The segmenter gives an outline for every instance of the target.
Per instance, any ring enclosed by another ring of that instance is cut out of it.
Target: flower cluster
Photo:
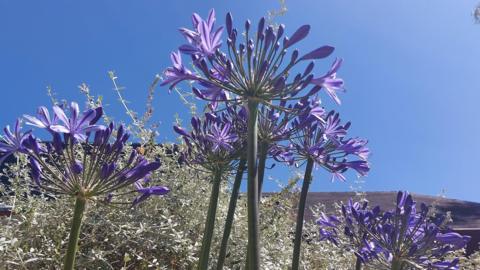
[[[196,116],[191,118],[191,124],[192,130],[188,132],[180,126],[174,126],[174,130],[182,137],[187,147],[186,151],[183,152],[183,157],[187,164],[202,166],[210,172],[221,171],[228,171],[231,167],[231,163],[237,160],[243,154],[245,141],[241,139],[242,133],[238,133],[242,127],[242,120],[245,116],[245,110],[238,112],[233,108],[222,113],[205,113],[203,120]]]
[[[341,59],[335,59],[329,71],[319,77],[313,74],[315,65],[314,60],[323,59],[331,55],[335,49],[330,46],[322,46],[302,56],[293,46],[308,36],[310,25],[302,25],[289,38],[285,34],[285,26],[266,25],[265,17],[260,19],[256,28],[252,29],[251,21],[247,20],[242,35],[233,26],[232,14],[227,13],[225,27],[215,27],[215,13],[212,9],[207,18],[203,19],[196,12],[192,17],[193,29],[181,28],[180,31],[187,42],[170,55],[173,65],[165,70],[163,85],[169,85],[170,90],[183,81],[192,82],[192,91],[199,98],[209,102],[208,106],[211,111],[223,111],[235,106],[243,106],[247,116],[244,122],[246,127],[245,152],[248,173],[247,198],[249,222],[249,235],[248,268],[256,269],[260,267],[258,212],[266,162],[269,157],[292,164],[307,153],[309,158],[325,167],[343,179],[342,173],[349,168],[355,169],[363,176],[368,170],[365,153],[363,161],[347,161],[345,156],[358,153],[347,145],[362,144],[362,151],[366,151],[365,142],[359,140],[347,142],[342,135],[335,134],[322,140],[312,137],[330,130],[330,123],[322,123],[332,120],[325,115],[325,109],[321,106],[316,94],[323,89],[336,103],[341,104],[337,93],[344,90],[343,80],[337,77],[337,72],[342,63]],[[218,150],[228,151],[232,139],[228,134],[232,125],[222,119],[213,124],[210,133],[215,133],[216,141],[214,146],[207,145],[213,140],[197,131],[198,120],[193,120],[192,124],[194,131],[190,134],[176,127],[177,132],[183,136],[189,148],[192,149],[192,140],[197,141],[199,151],[192,155],[200,164],[213,164],[206,161],[205,155],[218,155]],[[182,62],[182,55],[191,57],[192,70],[188,69]],[[290,145],[290,140],[302,139],[305,134],[308,134],[304,141],[296,147]],[[311,166],[307,165],[306,176],[311,179]],[[205,122],[216,122],[211,119],[221,119],[207,115]],[[222,35],[226,29],[226,46],[223,46]],[[301,196],[305,197],[308,190],[307,183]],[[298,251],[300,239],[296,237],[296,250]],[[295,262],[291,265],[294,270],[299,269]],[[297,222],[303,223],[303,212]],[[293,124],[297,117],[301,120],[297,125]],[[301,226],[296,234],[301,235]],[[294,261],[298,262],[298,252]]]
[[[163,195],[169,192],[168,188],[161,186],[143,187],[152,171],[160,167],[160,161],[149,162],[135,150],[131,151],[130,155],[126,155],[124,149],[130,136],[121,124],[117,129],[112,122],[107,126],[96,124],[102,115],[102,108],[90,109],[81,113],[77,103],[71,102],[69,110],[69,118],[64,109],[58,106],[53,106],[54,115],[52,117],[46,107],[39,108],[36,116],[24,115],[28,125],[47,130],[52,135],[52,140],[48,142],[42,142],[29,131],[25,133],[21,132],[20,121],[17,120],[13,134],[8,126],[5,129],[5,135],[0,143],[0,152],[4,153],[1,161],[12,154],[18,153],[27,155],[30,163],[32,177],[39,188],[51,194],[60,194],[93,199],[105,196],[107,201],[111,201],[115,191],[135,184],[139,197],[135,198],[134,205],[152,195]]]
[[[409,269],[413,267],[419,267],[423,269],[458,269],[458,258],[449,260],[445,257],[454,251],[464,248],[469,240],[470,236],[463,236],[450,230],[446,225],[445,215],[434,215],[429,214],[429,207],[422,203],[417,213],[416,203],[408,192],[398,192],[395,209],[388,211],[382,212],[379,206],[370,209],[367,202],[361,203],[349,201],[347,205],[342,206],[343,218],[323,214],[317,222],[321,227],[320,232],[322,240],[328,240],[338,245],[337,239],[341,230],[350,240],[350,246],[363,264],[375,264],[386,269]]]
[[[13,154],[22,154],[28,157],[31,170],[31,175],[36,185],[43,191],[50,194],[71,196],[75,198],[75,204],[72,222],[65,259],[64,269],[74,269],[78,242],[80,235],[82,220],[88,202],[102,197],[101,202],[112,203],[113,197],[117,195],[122,199],[128,194],[136,192],[139,194],[133,201],[132,205],[136,205],[153,195],[164,195],[169,192],[169,188],[161,186],[146,187],[142,186],[149,182],[149,175],[161,166],[159,161],[149,162],[134,149],[128,156],[124,151],[129,135],[121,124],[117,129],[113,123],[106,126],[96,124],[101,118],[103,111],[101,107],[94,109],[89,109],[81,113],[77,103],[71,102],[69,109],[69,117],[63,107],[53,105],[53,118],[46,107],[39,108],[36,116],[25,115],[28,124],[41,129],[46,129],[52,137],[52,141],[43,143],[30,132],[22,133],[20,129],[20,121],[17,120],[14,132],[7,126],[3,140],[0,144],[0,152],[4,153],[0,161]],[[137,190],[121,191],[125,188],[134,186]]]
[[[242,98],[254,98],[266,103],[274,99],[280,99],[291,98],[310,85],[314,87],[307,93],[308,97],[323,88],[336,102],[341,103],[336,93],[343,90],[343,80],[336,77],[336,73],[340,66],[342,61],[338,59],[334,62],[331,69],[322,76],[315,77],[312,73],[315,64],[311,60],[327,58],[334,50],[332,46],[322,46],[302,56],[295,49],[289,56],[287,53],[289,48],[306,37],[310,30],[310,25],[304,25],[297,29],[291,37],[284,37],[285,25],[280,25],[277,30],[273,25],[265,26],[265,18],[261,18],[255,33],[251,30],[251,23],[248,19],[245,23],[245,40],[241,41],[237,30],[233,26],[232,14],[228,13],[226,17],[227,43],[227,52],[221,52],[223,27],[215,28],[215,11],[211,10],[206,21],[197,14],[192,15],[193,29],[180,28],[180,32],[189,43],[179,47],[179,51],[173,52],[171,56],[173,65],[165,70],[166,79],[161,83],[172,88],[182,81],[194,81],[198,83],[198,87],[194,87],[193,91],[199,98],[210,101],[215,106],[218,101],[236,100],[236,98],[230,99],[229,93],[234,94]],[[189,55],[195,68],[193,72],[183,65],[181,54]],[[293,69],[300,63],[310,61],[302,73],[294,73]]]
[[[291,143],[290,147],[298,161],[312,159],[317,164],[332,173],[332,181],[336,179],[343,181],[346,179],[343,173],[349,169],[354,169],[359,175],[363,176],[367,174],[370,168],[369,164],[367,160],[370,152],[366,146],[368,141],[360,138],[348,138],[346,135],[351,123],[342,124],[338,113],[332,111],[313,120],[301,115],[292,123],[297,132],[291,139]],[[352,161],[352,157],[357,158]]]

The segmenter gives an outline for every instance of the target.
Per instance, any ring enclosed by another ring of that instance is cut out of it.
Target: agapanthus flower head
[[[396,208],[383,212],[379,206],[370,209],[367,202],[360,203],[350,200],[347,205],[342,205],[342,217],[330,216],[323,215],[317,222],[320,226],[321,239],[338,244],[339,240],[339,233],[343,232],[350,240],[349,247],[363,263],[375,265],[379,269],[408,269],[414,265],[428,269],[458,269],[458,258],[447,261],[446,257],[455,251],[464,248],[471,237],[461,235],[450,230],[446,225],[446,217],[440,214],[432,215],[429,207],[422,203],[417,212],[417,205],[412,196],[407,192],[398,192],[396,200]]]
[[[285,162],[292,165],[294,161],[290,147],[283,146],[282,143],[286,141],[288,142],[291,137],[296,137],[299,131],[306,126],[305,122],[318,121],[323,120],[325,112],[317,97],[305,97],[293,104],[287,104],[286,100],[282,100],[275,106],[269,106],[262,104],[259,109],[258,126],[258,135],[260,143],[267,147],[267,153],[277,161],[281,162]],[[302,119],[302,125],[294,124],[299,118]]]
[[[215,28],[215,13],[213,9],[209,14],[207,19],[203,19],[197,14],[192,15],[193,29],[181,28],[180,31],[189,43],[179,47],[179,52],[191,56],[196,71],[193,76],[190,72],[186,72],[179,60],[178,54],[173,59],[173,67],[167,68],[163,85],[169,84],[172,88],[181,81],[185,80],[197,82],[201,87],[194,87],[194,93],[202,99],[217,102],[222,100],[254,99],[267,104],[273,99],[289,99],[295,97],[299,92],[308,87],[313,86],[304,96],[312,95],[324,88],[335,101],[340,102],[336,93],[343,88],[343,81],[336,76],[337,71],[341,65],[341,60],[336,60],[331,69],[326,74],[316,78],[312,72],[314,68],[314,60],[326,58],[333,53],[334,48],[330,46],[321,46],[304,55],[300,55],[299,51],[295,49],[289,53],[293,46],[308,36],[311,27],[307,25],[300,26],[289,38],[285,34],[285,26],[281,24],[278,28],[271,25],[265,25],[265,18],[260,19],[256,28],[252,29],[251,22],[247,20],[243,31],[245,35],[244,40],[233,25],[232,15],[228,13],[226,19],[226,47],[222,52],[222,39],[223,27]],[[299,69],[301,63],[306,63],[301,72],[293,72]],[[231,99],[225,93],[230,93],[236,95]]]
[[[224,170],[232,166],[232,162],[236,161],[244,151],[245,143],[237,132],[239,130],[236,124],[242,122],[237,118],[233,118],[231,114],[235,112],[233,108],[231,111],[226,111],[222,113],[206,113],[204,118],[192,117],[191,122],[192,131],[188,132],[179,126],[174,126],[174,130],[182,137],[186,144],[187,148],[184,153],[185,159],[189,164],[199,165],[210,171]]]
[[[71,102],[70,117],[66,115],[63,109],[58,106],[53,107],[55,114],[64,125],[56,124],[50,117],[48,110],[44,107],[39,108],[37,117],[26,116],[27,123],[38,128],[48,129],[53,139],[49,142],[41,142],[30,133],[21,134],[18,120],[15,130],[15,134],[11,133],[7,126],[6,130],[5,143],[0,144],[0,150],[8,154],[18,153],[27,155],[30,165],[32,178],[38,187],[47,193],[77,196],[88,199],[94,199],[105,196],[114,197],[116,191],[131,186],[142,181],[161,166],[158,161],[149,162],[134,149],[129,156],[125,151],[129,136],[121,124],[117,129],[113,123],[106,126],[96,124],[102,114],[101,107],[80,112],[77,103]],[[169,190],[164,187],[143,188],[131,190],[140,193],[142,200],[147,196],[160,194],[157,189]]]
[[[332,173],[332,180],[345,180],[343,173],[349,169],[355,170],[361,177],[368,173],[370,167],[367,160],[369,153],[367,146],[367,140],[358,138],[347,138],[347,132],[351,123],[342,124],[338,113],[331,111],[329,113],[320,115],[321,119],[316,118],[311,116],[307,117],[300,115],[293,122],[293,127],[296,127],[297,132],[292,137],[290,147],[295,154],[297,160],[306,160],[310,158],[314,160],[317,165]]]

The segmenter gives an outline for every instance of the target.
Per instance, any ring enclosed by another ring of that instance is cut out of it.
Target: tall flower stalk
[[[240,189],[241,183],[246,166],[246,159],[242,157],[239,162],[236,174],[232,188],[232,192],[230,197],[228,210],[225,222],[224,231],[222,237],[220,249],[218,257],[216,269],[219,270],[223,269],[224,264],[227,253],[228,243],[231,231],[233,224],[236,207]]]
[[[235,128],[232,127],[233,119],[224,114],[217,115],[212,113],[206,113],[204,120],[194,116],[191,120],[192,131],[188,132],[176,125],[173,129],[182,136],[186,144],[187,148],[183,155],[186,163],[195,166],[199,166],[203,168],[212,175],[212,187],[203,236],[199,257],[198,269],[204,270],[209,268],[209,258],[215,225],[217,207],[222,179],[235,167],[244,147],[242,141],[235,132]]]
[[[367,141],[362,139],[354,138],[346,138],[347,131],[351,123],[341,125],[339,115],[332,111],[321,119],[301,116],[292,124],[298,131],[296,135],[291,140],[292,151],[296,154],[298,161],[307,161],[302,188],[298,207],[294,245],[292,260],[292,270],[299,270],[303,226],[306,203],[307,196],[312,179],[312,172],[315,165],[323,168],[332,173],[332,180],[336,179],[345,180],[343,173],[349,169],[354,169],[359,175],[364,176],[369,170],[369,165],[367,161],[369,151],[366,145]]]
[[[40,107],[36,116],[25,115],[28,124],[48,131],[52,137],[52,141],[42,143],[29,132],[21,134],[19,121],[17,121],[15,133],[10,132],[8,126],[5,130],[4,142],[0,143],[0,152],[4,152],[4,157],[13,154],[26,155],[29,159],[32,178],[39,189],[48,194],[69,196],[75,199],[74,211],[65,258],[64,269],[74,269],[76,253],[84,214],[91,201],[126,204],[125,199],[129,194],[138,193],[130,205],[135,205],[153,195],[164,195],[170,192],[168,188],[162,186],[142,187],[147,183],[151,173],[160,167],[159,161],[149,162],[134,150],[127,156],[124,149],[129,137],[122,125],[117,128],[111,123],[107,126],[95,124],[102,116],[102,108],[91,109],[80,113],[78,103],[72,102],[70,106],[69,118],[64,109],[58,106],[53,106],[54,116],[50,117],[49,111],[44,107]],[[130,187],[129,191],[124,190]]]
[[[179,47],[179,51],[172,53],[171,58],[174,65],[166,69],[163,85],[169,85],[173,88],[182,81],[192,81],[196,83],[192,90],[201,99],[209,101],[212,109],[217,109],[220,102],[242,104],[248,108],[247,139],[247,160],[248,180],[247,187],[248,229],[248,262],[247,269],[260,269],[260,240],[258,224],[259,213],[258,148],[258,115],[259,105],[274,106],[275,101],[282,100],[293,100],[312,95],[324,88],[329,95],[338,99],[336,91],[341,90],[342,81],[335,78],[335,72],[330,72],[325,75],[316,78],[312,73],[314,66],[312,60],[325,58],[333,52],[333,47],[327,46],[320,47],[302,56],[295,49],[288,57],[287,50],[307,36],[310,29],[310,25],[303,25],[289,37],[284,36],[285,25],[280,25],[278,29],[271,25],[265,26],[265,18],[260,18],[256,31],[251,29],[251,22],[247,20],[244,27],[245,39],[241,40],[237,30],[233,26],[232,14],[227,13],[225,29],[227,33],[226,46],[226,52],[221,52],[223,27],[215,28],[215,13],[213,9],[205,20],[195,13],[192,17],[193,29],[181,28],[180,31],[188,43]],[[183,66],[181,54],[189,55],[192,59],[193,71]],[[308,61],[303,73],[292,72],[299,64]],[[299,95],[299,93],[310,85],[314,86],[310,90]]]
[[[227,253],[228,244],[233,223],[239,195],[241,183],[245,171],[247,167],[246,150],[245,148],[248,112],[244,106],[228,106],[222,115],[231,121],[233,130],[237,134],[239,141],[243,142],[242,152],[239,157],[239,161],[236,170],[235,178],[233,184],[226,218],[218,257],[216,269],[223,269]]]

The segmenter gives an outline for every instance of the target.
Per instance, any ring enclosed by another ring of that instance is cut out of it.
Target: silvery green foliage
[[[468,258],[463,255],[465,254],[459,254],[458,258],[459,256],[460,260],[459,269],[480,269],[480,252],[475,252],[475,253],[469,256]]]
[[[205,212],[208,202],[209,186],[207,176],[200,171],[177,165],[176,156],[168,156],[163,147],[146,145],[141,151],[145,151],[145,155],[162,157],[164,171],[153,175],[152,180],[169,186],[172,192],[163,198],[154,198],[135,208],[124,206],[94,206],[98,211],[87,211],[80,241],[78,264],[81,268],[92,269],[160,269],[191,269],[195,264],[202,234]],[[0,260],[10,269],[45,269],[58,267],[61,263],[68,235],[71,212],[69,199],[58,198],[54,200],[39,196],[27,196],[29,179],[25,161],[20,160],[20,171],[15,164],[6,172],[12,180],[16,196],[2,197],[7,204],[12,204],[15,197],[15,214],[11,217],[0,217]],[[261,218],[262,235],[265,239],[262,251],[265,269],[285,269],[290,263],[294,222],[293,216],[297,193],[291,188],[293,184],[281,192],[263,199]],[[240,197],[226,265],[230,269],[238,269],[244,262],[247,229],[246,200]],[[330,244],[314,241],[309,245],[305,245],[304,264],[313,267],[327,265],[344,265],[347,270],[352,257],[344,254]],[[228,186],[224,185],[220,200],[218,219],[212,251],[212,255],[217,254],[225,216],[227,211],[229,195]],[[15,172],[20,172],[21,177],[15,179]],[[215,255],[211,262],[215,264]]]
[[[155,136],[154,127],[147,127],[147,123],[153,109],[151,105],[152,94],[147,101],[145,120],[139,121],[135,113],[126,106],[127,102],[120,96],[121,102],[134,124],[127,127],[143,145],[138,149],[149,159],[161,158],[163,170],[153,173],[152,184],[161,183],[171,189],[171,193],[162,198],[154,198],[135,208],[130,208],[130,205],[113,206],[103,205],[99,207],[91,206],[99,210],[86,212],[80,243],[80,248],[77,262],[80,269],[190,269],[196,265],[203,231],[204,220],[210,191],[209,176],[200,170],[178,164],[178,155],[166,152],[168,146],[160,146],[154,143]],[[30,195],[31,183],[27,168],[27,161],[20,159],[18,163],[10,166],[3,174],[11,180],[12,186],[7,190],[2,186],[0,190],[4,196],[0,197],[3,203],[14,206],[14,216],[0,218],[0,261],[4,262],[8,269],[52,269],[62,264],[64,251],[67,241],[71,212],[69,199]],[[265,239],[262,249],[262,259],[265,269],[284,269],[290,264],[293,236],[295,206],[298,193],[294,188],[296,181],[292,181],[282,192],[262,199],[261,210],[261,234]],[[226,269],[238,269],[244,264],[247,239],[247,223],[246,198],[240,197],[238,205],[226,262]],[[349,268],[351,256],[333,257],[341,252],[329,244],[316,242],[311,245],[305,245],[304,264],[313,266],[334,265]],[[229,189],[231,179],[225,179],[220,197],[215,236],[212,246],[212,264],[216,263],[230,194]],[[85,84],[79,89],[87,98],[87,103],[92,107],[101,105],[102,99],[93,97]],[[320,252],[327,252],[330,256],[321,256]],[[119,91],[121,87],[115,86],[115,91]],[[57,102],[52,95],[52,101]]]

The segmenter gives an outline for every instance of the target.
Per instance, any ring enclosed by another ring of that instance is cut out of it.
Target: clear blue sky
[[[344,118],[353,122],[352,134],[369,138],[372,152],[372,171],[366,179],[365,190],[390,190],[407,189],[413,192],[435,195],[445,189],[448,197],[480,201],[479,157],[480,147],[480,25],[473,23],[471,13],[477,1],[466,0],[460,1],[446,0],[428,1],[334,0],[287,1],[288,13],[279,20],[287,25],[287,33],[291,33],[299,26],[307,23],[312,25],[311,36],[299,46],[305,50],[328,44],[336,47],[335,55],[346,59],[340,74],[345,80],[349,93],[342,95],[343,105],[339,108]],[[217,10],[219,21],[223,22],[226,11],[232,11],[236,22],[243,25],[243,20],[250,17],[254,22],[267,11],[279,7],[276,0],[260,1],[163,1],[159,0],[137,1],[44,1],[0,0],[0,83],[1,103],[0,126],[10,123],[24,113],[33,113],[38,105],[49,104],[46,89],[50,84],[61,98],[82,100],[77,87],[82,81],[88,83],[94,93],[103,95],[111,106],[106,109],[118,119],[124,116],[112,90],[106,71],[115,70],[134,109],[142,110],[148,85],[154,76],[170,64],[168,54],[183,42],[176,29],[181,26],[190,26],[190,14],[195,11],[205,15],[212,6]],[[188,113],[176,94],[169,95],[165,89],[158,89],[154,104],[156,109],[155,120],[161,122],[159,140],[176,140],[170,128],[176,112],[186,119]],[[312,190],[348,190],[349,183],[330,183],[325,174],[317,171]],[[284,173],[272,172],[274,177],[285,177]]]

